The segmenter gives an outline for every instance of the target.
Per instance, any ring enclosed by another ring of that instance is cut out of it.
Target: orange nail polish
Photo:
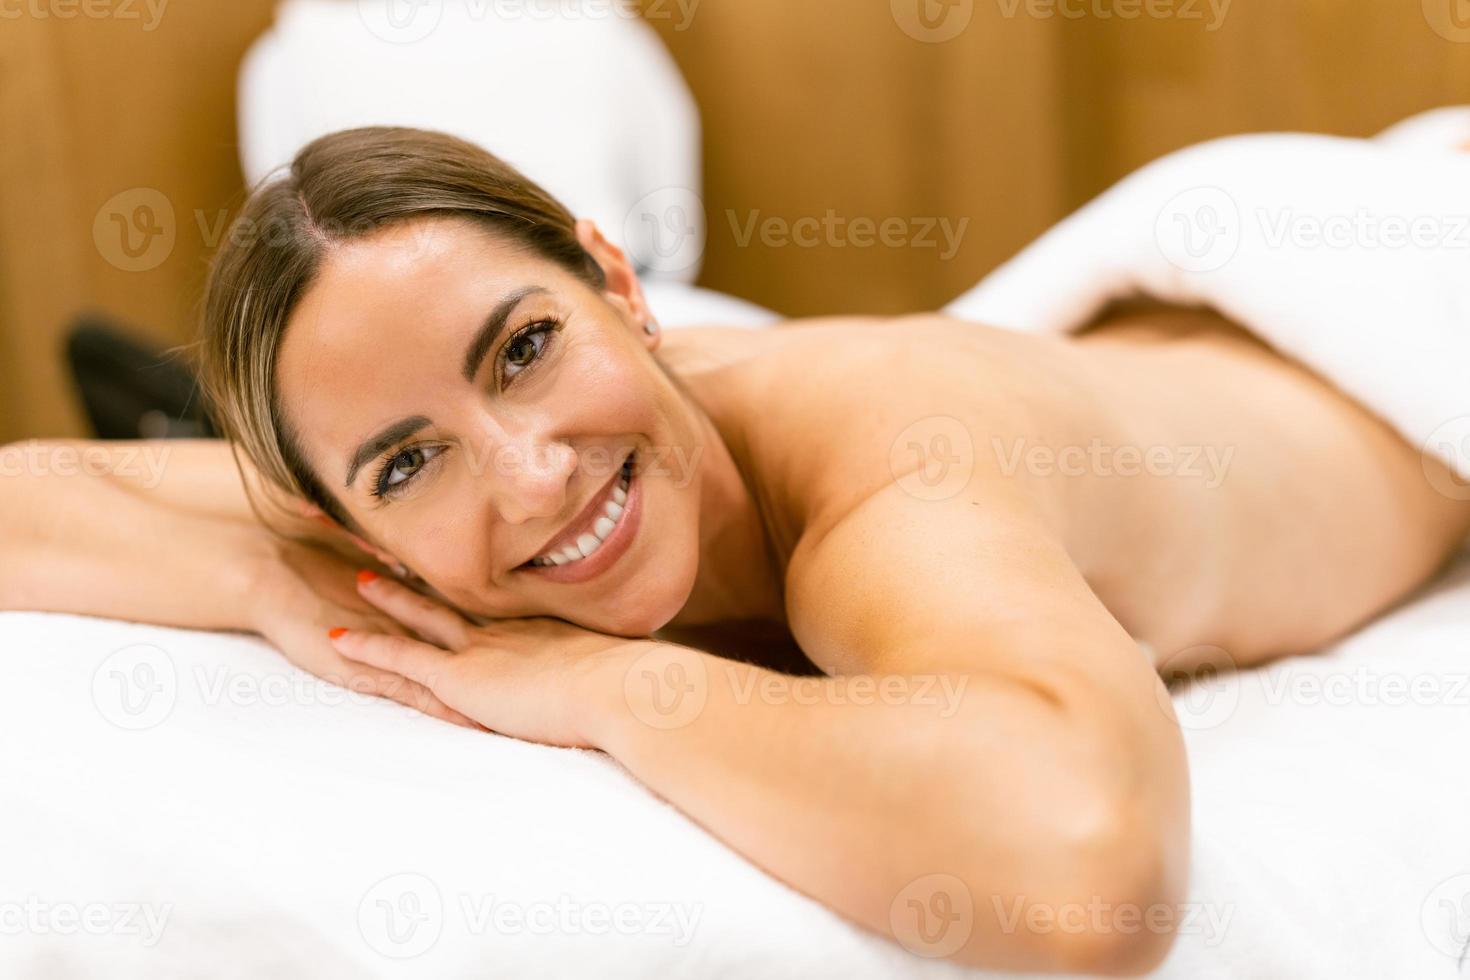
[[[328,631],[329,638],[334,639],[339,638],[347,632],[347,628],[341,627],[337,627]]]
[[[361,584],[368,584],[376,580],[380,577],[377,573],[367,569],[363,569],[357,572],[357,581]]]

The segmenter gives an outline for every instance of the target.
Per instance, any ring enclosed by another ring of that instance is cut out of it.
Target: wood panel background
[[[890,313],[939,307],[1062,215],[1136,166],[1177,147],[1230,132],[1293,128],[1366,135],[1409,113],[1470,99],[1470,22],[1454,19],[1461,0],[1175,0],[703,0],[640,0],[685,73],[702,110],[710,240],[701,282],[795,315],[835,312]],[[67,0],[35,0],[0,12],[0,440],[86,431],[60,361],[63,328],[82,309],[104,310],[166,344],[189,339],[219,215],[238,206],[242,192],[234,135],[234,76],[247,45],[270,22],[271,0],[174,0],[150,28],[146,3],[106,0],[107,17],[81,17]],[[920,244],[859,246],[841,236],[809,247],[739,238],[749,219],[822,219],[829,210],[842,219],[968,222],[955,254]],[[136,213],[139,188],[159,192],[173,211],[174,240],[166,259],[140,272],[93,225],[120,193],[125,215]]]

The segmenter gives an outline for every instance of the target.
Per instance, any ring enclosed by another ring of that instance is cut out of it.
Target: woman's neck
[[[719,622],[760,620],[784,623],[783,570],[772,545],[748,456],[740,451],[738,438],[733,443],[687,389],[686,393],[702,431],[702,456],[696,461],[700,474],[699,568],[689,599],[670,625],[689,628]]]

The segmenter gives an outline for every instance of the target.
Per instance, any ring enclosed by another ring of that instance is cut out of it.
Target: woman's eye
[[[507,379],[514,376],[534,362],[544,348],[553,329],[552,324],[542,324],[522,332],[509,341],[504,350],[504,362],[503,376]]]
[[[411,479],[432,459],[442,451],[442,447],[412,447],[401,451],[387,461],[377,482],[377,491],[380,496],[405,483]]]

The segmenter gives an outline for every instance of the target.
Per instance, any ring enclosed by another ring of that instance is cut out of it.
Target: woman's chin
[[[688,602],[694,583],[697,561],[688,563],[690,568],[671,568],[667,562],[659,575],[646,577],[614,598],[607,608],[598,610],[594,617],[600,621],[586,626],[612,635],[630,637],[648,637],[672,622]]]

